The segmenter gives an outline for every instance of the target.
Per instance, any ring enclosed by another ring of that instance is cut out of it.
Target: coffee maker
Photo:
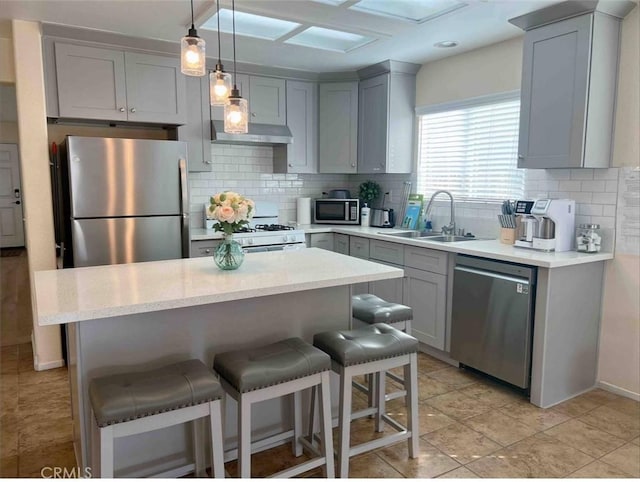
[[[575,201],[567,199],[540,199],[533,201],[517,201],[515,212],[519,216],[517,238],[515,242],[515,246],[545,251],[563,252],[572,250],[575,227]]]

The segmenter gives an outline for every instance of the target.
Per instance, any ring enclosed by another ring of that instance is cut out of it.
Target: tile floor
[[[454,368],[426,355],[420,355],[420,451],[418,459],[409,460],[405,442],[351,459],[350,477],[371,478],[505,478],[548,478],[567,477],[590,478],[640,478],[640,404],[601,390],[595,390],[548,410],[539,409],[528,403],[518,393],[468,372]],[[75,462],[71,440],[69,391],[65,368],[41,372],[33,371],[31,349],[29,343],[1,348],[0,405],[0,477],[39,477],[41,468],[47,466],[75,467]],[[252,461],[254,477],[269,474],[295,463],[287,444],[254,456]],[[361,419],[353,424],[353,439],[363,441],[375,436],[371,419]],[[405,416],[400,400],[388,404],[389,412],[404,422]],[[364,406],[364,397],[356,392],[354,406]],[[229,463],[226,470],[235,475],[235,463]],[[319,476],[317,469],[305,475]]]

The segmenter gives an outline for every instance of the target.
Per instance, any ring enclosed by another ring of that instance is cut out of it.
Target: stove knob
[[[291,235],[289,236],[288,237],[288,241],[291,242],[295,242],[295,236]]]
[[[285,234],[282,238],[285,243],[288,241],[288,238]]]
[[[247,244],[252,245],[254,241],[252,240],[254,239],[250,238],[248,239],[247,240]]]
[[[242,239],[238,239],[238,242],[242,247],[245,243],[245,239],[241,238]]]

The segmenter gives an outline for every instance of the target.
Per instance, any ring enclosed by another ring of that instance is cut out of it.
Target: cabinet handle
[[[129,110],[133,113],[137,112],[136,111],[136,108],[132,108]]]
[[[121,112],[125,112],[125,108],[124,107],[120,107],[119,110]]]
[[[253,111],[251,114],[251,117],[256,117],[256,115]]]
[[[288,167],[293,167],[293,164],[288,164]]]
[[[355,168],[356,167],[355,163],[351,163],[351,167]]]
[[[524,155],[518,155],[518,159],[524,159]]]
[[[205,249],[205,253],[208,254],[210,254],[211,250],[209,249]]]

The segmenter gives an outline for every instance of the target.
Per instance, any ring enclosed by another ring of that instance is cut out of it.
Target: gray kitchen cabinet
[[[348,235],[340,234],[335,233],[334,236],[334,251],[337,253],[348,255],[350,254],[349,250],[350,240]]]
[[[180,71],[180,59],[172,57],[137,53],[78,44],[55,42],[55,67],[57,87],[58,113],[59,117],[82,119],[124,121],[178,125],[186,122],[185,92],[185,80]]]
[[[334,233],[314,233],[309,235],[309,239],[308,244],[309,247],[315,247],[332,251],[334,250]]]
[[[404,304],[404,278],[394,278],[396,279],[383,280],[371,282],[369,284],[369,293],[373,294],[389,302]],[[378,261],[375,262],[396,268],[403,269],[403,266],[390,263],[386,263]]]
[[[191,252],[190,257],[194,258],[197,257],[204,257],[213,256],[214,250],[222,241],[218,239],[219,240],[203,240],[191,241]]]
[[[251,109],[251,102],[249,90],[249,75],[245,74],[237,74],[235,77],[235,84],[238,88],[241,96],[246,99],[249,105],[249,109]],[[224,121],[224,106],[217,106],[211,106],[211,116],[212,120]],[[249,122],[253,122],[251,118]]]
[[[440,350],[445,349],[447,295],[447,276],[417,269],[405,267],[405,277],[403,293],[404,304],[412,307],[414,315],[412,326],[412,335],[421,342]]]
[[[202,77],[187,76],[186,81],[187,90],[186,97],[186,112],[187,118],[186,123],[177,129],[178,140],[186,141],[188,146],[188,171],[193,172],[210,171],[212,167],[210,107],[209,94],[209,83],[208,76]]]
[[[340,82],[338,83],[321,83],[319,89],[319,173],[357,173],[358,115],[358,82]]]
[[[354,257],[357,257],[363,259],[369,259],[370,255],[370,239],[366,238],[354,236],[349,236],[349,254]]]
[[[274,173],[317,173],[318,133],[318,83],[286,80],[286,122],[293,136],[293,143],[274,147]]]
[[[250,122],[279,125],[286,125],[286,83],[284,79],[255,76],[250,76],[249,81],[250,102],[249,104]]]
[[[125,57],[122,51],[55,42],[55,66],[57,83],[58,111],[60,117],[83,119],[111,120],[126,121],[128,118],[125,70]]]
[[[358,173],[410,173],[412,166],[416,77],[412,74],[398,73],[385,73],[362,81],[359,85],[358,163]]]
[[[534,28],[526,32],[524,42],[518,161],[519,168],[600,168],[609,167],[611,155],[617,74],[620,20],[615,17],[595,12]]]

